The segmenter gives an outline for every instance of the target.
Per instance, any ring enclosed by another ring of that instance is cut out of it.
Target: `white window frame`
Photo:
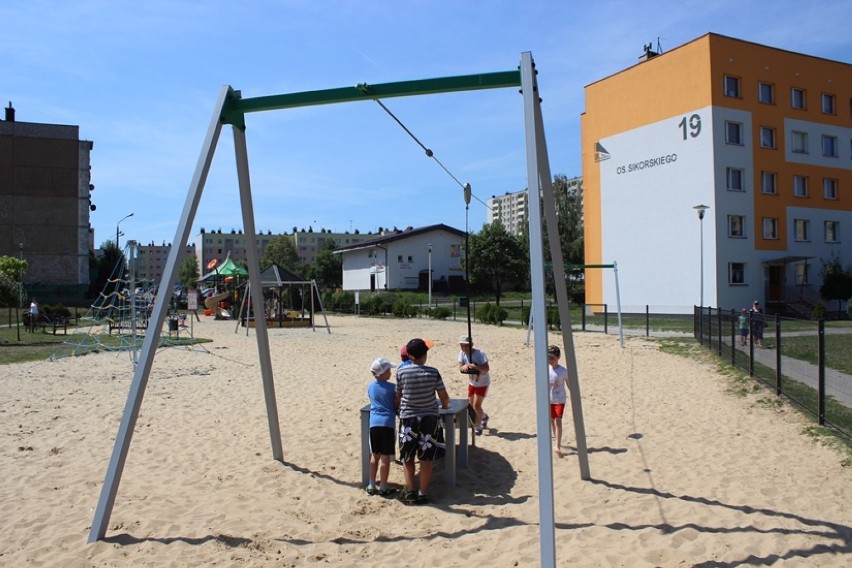
[[[791,133],[791,151],[794,153],[808,154],[808,133],[806,132],[793,130]]]
[[[836,114],[836,98],[834,94],[828,93],[821,93],[821,112],[824,114]]]
[[[837,192],[838,180],[834,178],[823,178],[823,195],[824,199],[833,200],[838,199]]]
[[[772,127],[760,126],[760,146],[763,148],[772,149],[776,149],[776,129]]]
[[[745,285],[745,280],[746,264],[741,262],[730,262],[728,265],[728,281],[729,285]]]
[[[764,82],[760,81],[758,85],[758,99],[760,103],[767,104],[775,104],[775,99],[774,95],[775,91],[775,87],[774,84]]]
[[[825,157],[838,157],[838,138],[835,136],[822,134],[821,139],[822,155]]]
[[[777,173],[769,171],[761,171],[761,193],[769,195],[777,195]]]
[[[807,101],[806,90],[801,88],[795,87],[791,87],[791,108],[801,110],[807,110]]]
[[[839,237],[839,222],[835,221],[824,221],[824,239],[826,243],[836,243],[840,242]]]
[[[723,82],[723,91],[725,96],[735,98],[741,98],[741,79],[738,77],[730,75],[724,75]]]
[[[732,121],[725,121],[725,140],[726,144],[737,145],[743,145],[743,123]]]
[[[741,215],[728,215],[728,238],[745,238],[745,216]]]
[[[726,170],[726,186],[729,191],[745,191],[745,173],[743,169],[739,168],[728,167]]]
[[[795,265],[795,273],[796,285],[806,285],[810,283],[809,281],[810,265],[806,263],[802,262]]]
[[[778,233],[777,229],[778,225],[778,219],[770,217],[763,217],[763,238],[767,240],[778,240]]]
[[[793,175],[793,195],[796,197],[809,197],[808,177],[803,175]]]
[[[794,219],[793,230],[794,231],[793,240],[799,242],[805,242],[809,241],[809,220],[803,219]]]

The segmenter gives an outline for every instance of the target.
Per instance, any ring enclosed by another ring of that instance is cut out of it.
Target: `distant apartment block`
[[[90,282],[89,255],[93,240],[89,214],[95,207],[91,203],[90,193],[95,187],[91,185],[90,158],[93,142],[79,139],[79,126],[30,123],[15,121],[15,110],[10,104],[5,110],[5,120],[0,121],[0,255],[20,257],[28,262],[29,268],[23,279],[27,295],[37,297],[43,302],[83,303]]]
[[[155,283],[159,283],[162,278],[165,264],[173,245],[164,243],[161,245],[157,245],[152,242],[147,245],[137,245],[136,258],[135,275],[137,280]],[[185,254],[191,256],[195,255],[196,246],[194,242],[186,246]],[[178,263],[178,268],[182,267],[183,260]]]
[[[488,203],[489,208],[488,223],[499,220],[508,233],[515,235],[521,235],[528,222],[528,191],[524,190],[508,193],[501,196],[492,196]],[[582,192],[583,184],[583,178],[580,176],[568,179],[566,190],[570,193]]]

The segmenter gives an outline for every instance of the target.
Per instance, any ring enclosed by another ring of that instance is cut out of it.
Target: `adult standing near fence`
[[[756,299],[753,304],[751,312],[752,336],[754,345],[759,348],[763,348],[763,336],[765,325],[766,325],[763,311],[759,302]]]
[[[38,322],[38,314],[39,316],[38,304],[35,297],[31,299],[31,303],[28,311],[29,319],[29,326],[31,332],[35,332],[36,327]]]

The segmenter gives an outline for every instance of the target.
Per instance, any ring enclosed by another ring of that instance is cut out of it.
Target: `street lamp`
[[[699,306],[703,308],[704,300],[704,270],[703,247],[703,220],[705,215],[705,211],[710,207],[705,205],[702,204],[692,207],[697,211],[700,224],[700,302]]]
[[[131,213],[127,215],[117,222],[116,229],[116,247],[119,251],[121,250],[119,244],[119,224],[128,218],[133,216],[134,214],[132,211]]]
[[[20,270],[19,295],[19,306],[23,309],[23,296],[24,292],[23,283],[23,274],[24,276],[23,267],[23,259],[24,261],[23,254],[24,245],[22,242],[19,244],[20,250],[20,259],[21,263]]]
[[[428,243],[428,300],[429,310],[432,306],[431,300],[432,300],[432,245]]]

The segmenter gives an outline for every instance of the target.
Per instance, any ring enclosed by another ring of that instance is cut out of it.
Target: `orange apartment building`
[[[739,309],[759,300],[772,311],[805,311],[818,300],[820,262],[839,254],[844,265],[852,264],[852,65],[709,33],[663,54],[647,51],[637,64],[585,87],[586,108],[582,118],[583,173],[585,188],[585,252],[586,264],[617,264],[623,312],[644,311],[646,305],[655,313],[691,313],[695,305]],[[616,307],[615,281],[605,270],[586,270],[586,302]],[[695,208],[701,204],[709,207],[701,221]]]

